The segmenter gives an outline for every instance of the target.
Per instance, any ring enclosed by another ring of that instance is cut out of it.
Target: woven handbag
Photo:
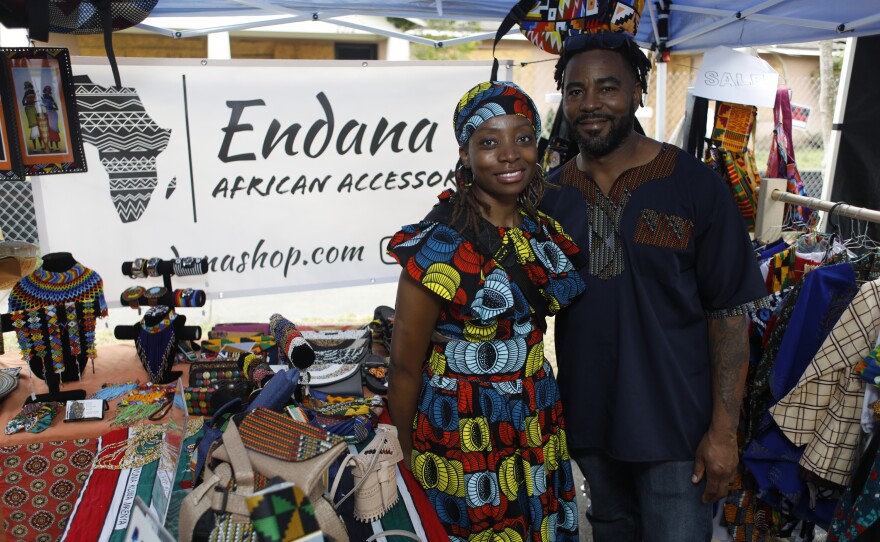
[[[252,528],[250,514],[245,498],[253,494],[255,489],[255,472],[269,477],[278,476],[297,485],[310,500],[314,509],[316,518],[326,538],[338,542],[348,542],[348,537],[344,523],[336,513],[333,506],[324,496],[324,475],[332,464],[346,452],[346,443],[339,442],[326,451],[304,461],[295,462],[282,460],[245,448],[236,424],[230,422],[223,434],[221,445],[214,450],[205,468],[204,481],[185,497],[180,509],[179,540],[183,542],[206,540],[219,534],[238,533],[244,540]]]

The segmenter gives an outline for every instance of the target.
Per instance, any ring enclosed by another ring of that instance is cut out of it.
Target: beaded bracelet
[[[206,258],[184,257],[186,258],[177,258],[173,261],[172,266],[174,273],[179,276],[190,276],[203,274],[203,269]]]
[[[250,379],[251,375],[249,370],[252,364],[257,361],[261,358],[251,352],[250,354],[245,355],[243,363],[242,370],[246,378]]]
[[[178,289],[173,291],[174,299],[174,305],[178,307],[199,307],[204,306],[206,298],[205,292],[202,290],[197,290],[190,288]]]
[[[265,385],[269,378],[273,377],[275,373],[267,363],[263,363],[257,365],[254,369],[252,377],[252,381],[256,387],[261,388]]]

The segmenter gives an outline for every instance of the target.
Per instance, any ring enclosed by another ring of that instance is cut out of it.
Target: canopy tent
[[[813,41],[876,34],[880,33],[880,16],[876,0],[848,0],[841,2],[818,0],[669,0],[647,0],[644,9],[637,39],[643,47],[655,49],[662,44],[673,51],[703,50],[719,45],[738,47]],[[348,15],[482,21],[501,21],[516,2],[512,0],[387,0],[379,3],[374,0],[159,0],[145,28],[177,37],[301,21],[320,20],[349,26],[353,24],[335,18]],[[249,17],[253,20],[227,28],[212,28],[210,20],[205,18],[203,29],[179,31],[160,27],[162,17],[205,17],[234,16]],[[440,42],[405,34],[383,31],[379,33],[420,42],[429,42],[440,47],[463,41],[487,39],[491,34],[482,34]],[[668,32],[663,32],[663,20],[668,20]]]

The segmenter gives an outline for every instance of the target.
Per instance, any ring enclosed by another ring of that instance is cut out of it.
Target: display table
[[[104,383],[118,384],[132,380],[138,380],[142,383],[150,381],[138,358],[133,343],[102,345],[97,348],[98,356],[95,360],[93,374],[90,362],[83,372],[82,380],[64,383],[60,391],[79,389],[85,390],[89,394],[101,388]],[[98,437],[112,430],[111,422],[115,413],[115,405],[119,399],[115,399],[109,402],[110,409],[105,414],[104,420],[65,423],[62,415],[57,416],[50,428],[40,433],[21,432],[11,435],[0,434],[0,440],[4,446],[32,443]],[[0,427],[5,427],[8,421],[18,414],[31,391],[37,394],[47,393],[48,389],[43,381],[32,376],[27,366],[16,350],[0,355],[0,367],[5,368],[21,367],[18,388],[0,403]],[[184,386],[188,379],[188,364],[174,366],[174,370],[183,372]]]
[[[25,484],[28,488],[33,480],[24,464],[33,451],[49,458],[54,452],[65,456],[64,462],[70,464],[69,457],[76,453],[89,459],[75,469],[68,467],[65,476],[69,489],[62,502],[57,491],[47,497],[53,505],[65,507],[63,514],[57,513],[42,531],[56,541],[65,528],[66,522],[82,513],[79,507],[74,510],[74,505],[86,479],[90,480],[92,491],[96,490],[98,482],[109,476],[118,477],[127,471],[98,471],[98,476],[90,472],[91,459],[99,453],[102,445],[96,437],[101,437],[119,428],[111,425],[118,399],[110,401],[104,420],[66,423],[60,414],[46,431],[35,434],[22,432],[11,435],[0,435],[0,461],[16,456],[24,479],[0,485],[0,493]],[[350,532],[352,542],[362,542],[369,535],[387,529],[401,529],[415,533],[425,541],[446,540],[429,500],[408,471],[404,473],[398,464],[398,486],[400,498],[397,504],[379,521],[359,526]],[[148,377],[141,365],[133,345],[129,344],[99,345],[94,374],[90,362],[82,376],[82,380],[64,384],[61,389],[84,389],[88,395],[97,390],[105,383],[120,383],[132,380],[148,381]],[[0,427],[5,427],[7,422],[18,413],[30,393],[45,393],[49,390],[42,380],[33,378],[18,352],[8,352],[0,357],[0,368],[22,367],[18,388],[0,404]],[[28,523],[32,514],[40,511],[39,506],[27,500],[13,506],[0,500],[0,515],[19,514],[18,523],[11,523],[6,534],[9,540],[28,539],[30,535],[16,536],[14,529],[24,529],[33,534],[34,527]],[[181,371],[184,384],[188,381],[189,365],[180,363],[173,370]],[[115,512],[102,505],[96,517],[110,517]],[[382,412],[380,422],[391,423],[387,412]],[[175,515],[180,501],[174,501],[169,514]],[[24,444],[39,445],[40,450],[18,447]],[[409,539],[399,537],[388,537],[390,542],[404,541]],[[0,541],[5,533],[0,527]],[[100,501],[88,498],[93,505]],[[89,514],[97,513],[91,506]],[[65,447],[61,453],[55,449]],[[53,488],[60,482],[53,481]]]

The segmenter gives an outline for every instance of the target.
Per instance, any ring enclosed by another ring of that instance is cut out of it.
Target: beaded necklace
[[[29,335],[29,330],[27,326],[26,315],[24,311],[14,311],[9,314],[16,334],[23,360],[28,361],[31,359],[31,341]],[[29,374],[29,382],[32,399],[35,399],[36,395],[34,389],[34,377],[29,363],[26,363]]]
[[[139,330],[135,340],[136,350],[143,366],[152,381],[160,382],[168,367],[173,356],[176,343],[174,331],[174,321],[177,315],[169,307],[160,306],[147,312],[145,318],[166,315],[154,325],[146,325],[143,320],[139,324]]]
[[[75,357],[79,355],[81,351],[80,349],[79,326],[77,319],[76,303],[72,302],[68,302],[64,304],[66,314],[69,346],[71,355]]]
[[[95,336],[96,322],[94,301],[85,301],[82,303],[83,309],[82,326],[82,330],[85,337],[86,347],[86,353],[89,359],[92,360],[92,368],[94,374],[94,360],[97,356],[95,345]],[[106,316],[106,312],[102,316]]]
[[[9,310],[24,310],[44,306],[76,301],[88,301],[97,302],[100,316],[107,317],[107,307],[103,292],[103,280],[97,273],[77,263],[67,271],[58,273],[39,268],[30,275],[18,281],[11,291],[9,299]]]
[[[117,398],[139,387],[139,381],[129,381],[122,384],[113,384],[107,383],[103,384],[101,388],[90,395],[89,398],[96,399],[101,399],[107,401]]]
[[[47,374],[45,354],[47,347],[44,338],[42,324],[42,320],[40,316],[40,309],[27,311],[27,317],[29,328],[29,338],[31,342],[31,346],[34,357],[40,358],[40,362],[44,368],[44,375]]]
[[[169,404],[175,393],[176,383],[161,385],[155,385],[148,383],[127,393],[117,404],[117,412],[112,424],[115,425],[128,426],[150,417],[162,410],[162,408]]]
[[[56,374],[62,373],[64,369],[64,360],[62,348],[62,339],[60,330],[58,326],[58,319],[56,305],[49,305],[44,308],[45,312],[48,332],[48,341],[50,346],[53,369]]]
[[[12,311],[10,315],[13,327],[16,332],[22,359],[26,361],[30,359],[31,355],[31,342],[26,320],[26,315],[24,311]]]

